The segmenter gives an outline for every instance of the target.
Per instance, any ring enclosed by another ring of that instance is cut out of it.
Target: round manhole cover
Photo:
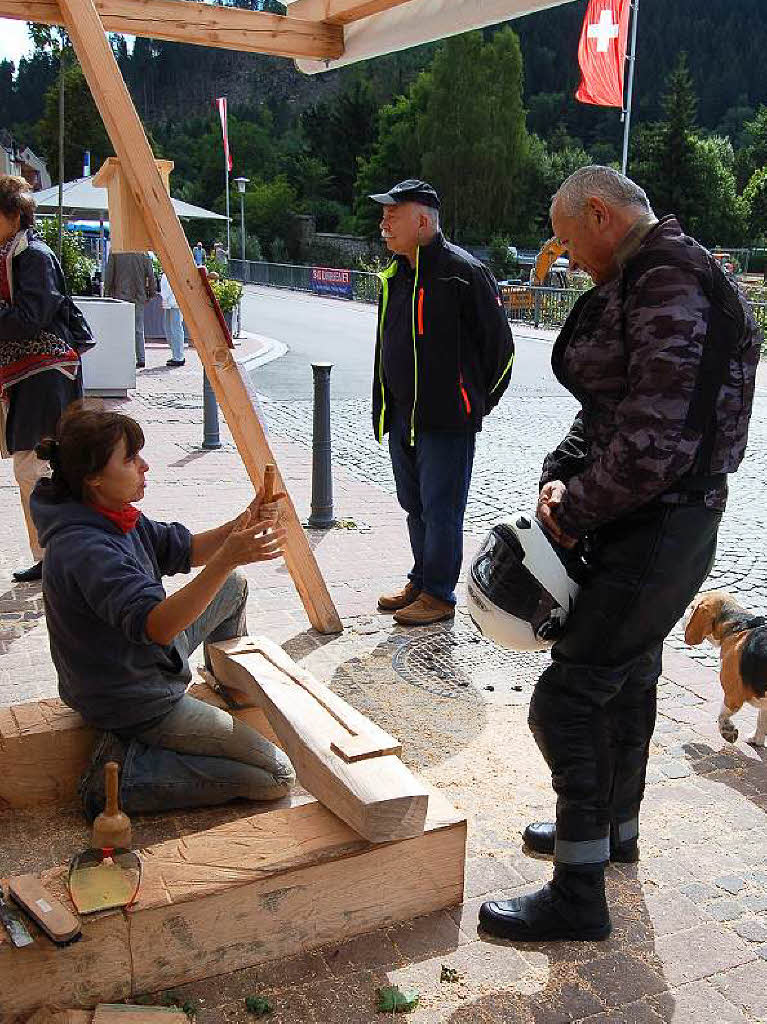
[[[548,652],[513,652],[502,649],[475,633],[457,630],[449,631],[445,630],[409,640],[399,647],[393,658],[393,665],[398,674],[409,683],[439,696],[458,698],[465,697],[470,689],[480,692],[489,702],[516,703],[527,703],[532,688],[548,662]]]

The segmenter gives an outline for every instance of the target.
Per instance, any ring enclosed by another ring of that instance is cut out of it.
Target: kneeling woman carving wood
[[[37,450],[40,457],[50,460],[53,478],[39,481],[31,498],[32,514],[45,547],[43,590],[52,656],[58,673],[60,698],[102,733],[80,789],[86,814],[92,819],[103,807],[103,764],[112,759],[121,762],[121,803],[128,814],[223,803],[235,798],[274,800],[286,795],[296,776],[285,754],[242,721],[185,693],[191,680],[189,656],[200,644],[245,636],[247,584],[238,566],[280,558],[286,533],[275,526],[277,494],[268,505],[260,492],[239,518],[194,535],[183,524],[152,521],[131,504],[143,498],[148,465],[141,455],[145,437],[137,421],[118,413],[85,410],[76,404],[62,416],[55,438],[46,438]],[[202,566],[200,574],[171,596],[166,596],[161,577],[189,571]]]

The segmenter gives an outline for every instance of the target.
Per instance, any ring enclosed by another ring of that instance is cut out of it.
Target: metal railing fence
[[[500,291],[510,321],[531,324],[536,327],[557,328],[562,326],[577,300],[583,292],[577,289],[503,285]],[[317,287],[312,278],[312,267],[303,265],[280,264],[229,259],[229,270],[232,277],[244,283],[307,292],[317,292]],[[349,269],[350,285],[343,298],[373,303],[377,303],[380,284],[376,274]],[[767,301],[754,301],[752,304],[755,318],[767,335]]]
[[[242,283],[316,293],[318,289],[312,279],[313,267],[304,265],[279,264],[259,261],[246,261],[229,259],[229,271],[232,277]],[[362,271],[348,270],[351,286],[350,293],[342,297],[359,301],[376,303],[378,298],[379,282],[376,274]],[[318,292],[323,295],[329,292]]]

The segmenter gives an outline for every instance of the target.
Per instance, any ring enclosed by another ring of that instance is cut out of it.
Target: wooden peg
[[[267,504],[272,502],[274,494],[274,488],[276,476],[276,468],[274,464],[269,463],[265,466],[264,475],[264,490],[263,503]]]

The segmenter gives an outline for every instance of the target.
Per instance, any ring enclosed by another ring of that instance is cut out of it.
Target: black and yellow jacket
[[[481,429],[483,417],[496,405],[509,383],[514,355],[514,342],[494,277],[474,256],[448,242],[440,232],[431,243],[418,249],[412,299],[412,326],[414,365],[414,400],[410,415],[411,444],[420,430]],[[381,275],[373,396],[373,424],[375,436],[380,442],[389,429],[392,401],[384,376],[382,351],[390,284],[405,257],[397,256]]]

